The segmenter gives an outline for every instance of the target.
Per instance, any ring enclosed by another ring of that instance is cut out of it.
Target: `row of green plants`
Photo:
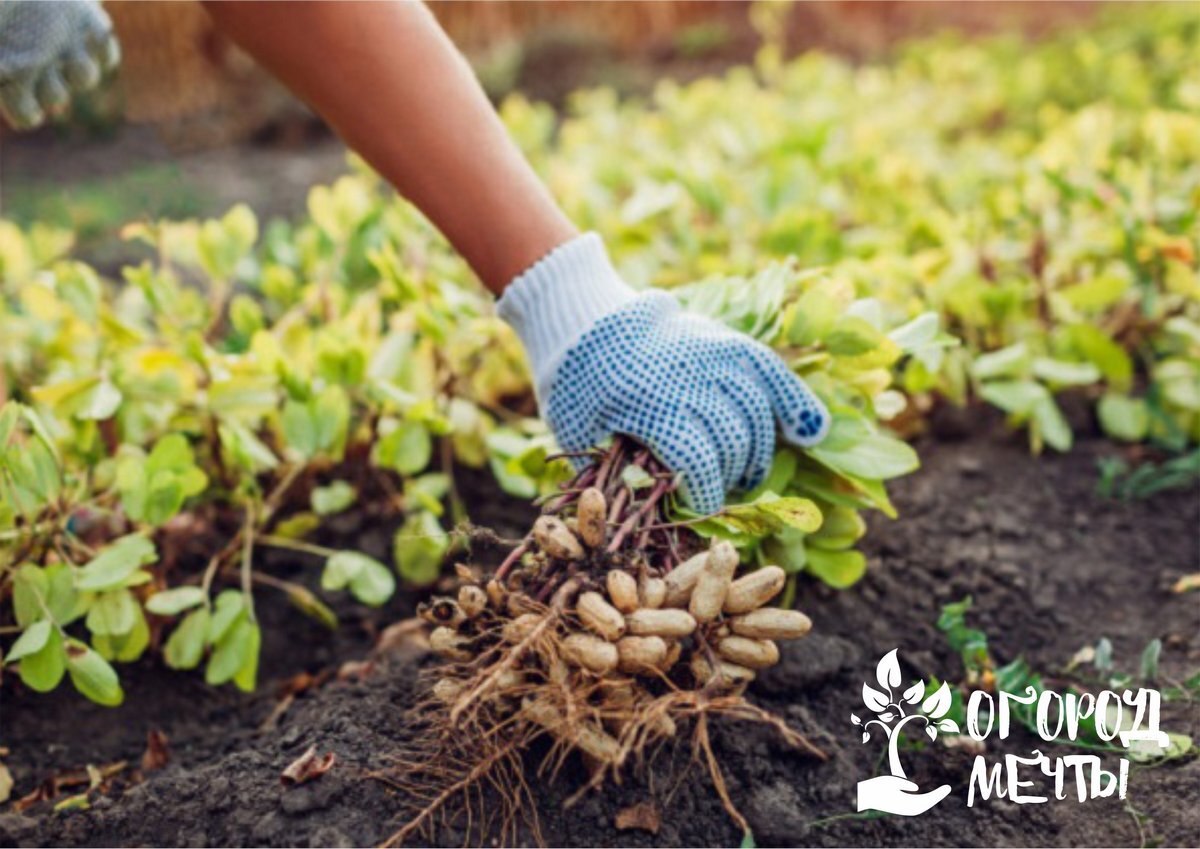
[[[688,304],[772,345],[832,408],[832,434],[813,450],[780,449],[768,481],[715,517],[692,517],[701,531],[733,540],[747,561],[773,562],[844,588],[863,574],[864,509],[895,515],[883,482],[917,467],[914,451],[879,424],[927,407],[928,396],[985,398],[1028,425],[1034,444],[1066,449],[1072,439],[1054,395],[1071,386],[1095,396],[1100,422],[1116,437],[1178,446],[1197,439],[1196,161],[1195,84],[1185,57],[1198,38],[1196,21],[1177,11],[1170,27],[1153,17],[1030,50],[1006,43],[923,45],[887,65],[856,69],[820,54],[782,64],[769,18],[757,67],[682,86],[664,82],[648,104],[617,101],[605,91],[580,93],[564,119],[515,97],[503,107],[506,120],[578,222],[603,232],[623,273],[635,283],[671,286]],[[202,668],[209,683],[254,687],[261,634],[254,607],[258,592],[282,592],[304,612],[335,626],[330,600],[343,591],[365,605],[382,605],[401,582],[429,585],[462,537],[454,528],[468,515],[455,483],[455,467],[488,467],[503,489],[526,500],[547,495],[568,473],[536,411],[519,344],[461,261],[422,218],[357,163],[349,176],[312,190],[304,220],[264,225],[243,206],[216,220],[130,224],[122,236],[144,246],[147,259],[108,278],[71,257],[71,233],[0,222],[0,387],[0,639],[5,666],[35,690],[51,690],[67,677],[87,697],[111,705],[124,698],[114,666],[156,650],[176,669]],[[331,542],[330,517],[356,510],[396,527],[391,564]],[[295,582],[260,566],[268,546],[322,558],[320,578]],[[1102,89],[1106,76],[1062,69],[1118,57],[1126,83]]]
[[[207,682],[254,688],[262,636],[254,608],[258,591],[283,591],[302,611],[335,626],[330,594],[346,591],[363,605],[383,605],[402,581],[417,587],[435,582],[466,514],[454,484],[455,466],[490,466],[503,489],[524,499],[550,494],[569,472],[536,412],[518,340],[494,315],[490,298],[412,210],[391,200],[375,177],[364,170],[311,192],[306,221],[260,229],[252,211],[238,206],[218,220],[132,224],[123,235],[146,246],[151,258],[110,280],[65,254],[70,241],[48,230],[3,228],[4,299],[0,317],[9,398],[0,411],[0,604],[6,664],[33,690],[51,690],[67,677],[81,693],[105,705],[124,699],[114,662],[134,662],[153,646],[176,669],[202,668]],[[736,541],[746,557],[777,561],[840,587],[857,580],[866,564],[854,546],[866,528],[858,512],[873,507],[895,515],[882,482],[917,467],[913,449],[876,427],[876,405],[889,391],[897,361],[950,343],[932,315],[889,328],[879,310],[843,282],[780,262],[749,279],[712,280],[687,295],[696,305],[737,324],[751,316],[720,293],[755,292],[756,334],[789,357],[835,411],[833,433],[817,450],[780,452],[768,483],[697,527]],[[328,543],[327,519],[350,509],[395,526],[392,564]],[[323,558],[319,591],[259,567],[262,548],[281,548]]]
[[[932,370],[918,359],[905,365],[901,387],[910,392],[933,390],[957,402],[980,396],[1027,429],[1033,449],[1069,450],[1074,436],[1055,398],[1067,390],[1087,395],[1107,435],[1177,450],[1200,439],[1200,93],[1194,57],[1200,52],[1200,16],[1194,6],[1158,5],[1109,14],[1098,25],[1035,44],[1016,37],[967,42],[951,37],[907,45],[891,62],[861,66],[815,52],[791,62],[780,62],[785,4],[763,4],[756,17],[765,39],[755,66],[687,85],[663,81],[646,100],[618,100],[606,89],[578,93],[561,121],[545,106],[512,98],[504,114],[574,219],[605,234],[622,270],[636,282],[675,285],[790,255],[804,267],[822,266],[907,319],[932,309],[965,345]]]

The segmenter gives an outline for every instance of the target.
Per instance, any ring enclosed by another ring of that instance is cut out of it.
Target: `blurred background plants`
[[[506,122],[579,226],[602,232],[622,272],[635,284],[671,287],[686,303],[772,345],[830,405],[836,419],[829,440],[811,451],[780,450],[767,482],[697,528],[733,540],[748,562],[773,562],[844,588],[863,575],[864,509],[895,515],[883,482],[916,468],[916,453],[894,433],[917,434],[936,405],[981,399],[1027,430],[1032,449],[1069,450],[1074,434],[1059,404],[1064,392],[1084,396],[1107,435],[1157,451],[1163,475],[1107,466],[1100,486],[1124,498],[1195,473],[1194,454],[1171,460],[1200,439],[1200,290],[1196,262],[1200,192],[1200,15],[1186,6],[1135,12],[1032,44],[1015,36],[976,41],[946,36],[905,46],[884,60],[858,65],[818,51],[789,59],[787,6],[755,6],[753,64],[686,84],[667,80],[638,95],[594,87],[566,96],[562,111],[514,93],[501,106]],[[567,472],[534,406],[518,341],[493,314],[490,299],[437,233],[358,162],[346,175],[307,191],[304,216],[268,219],[239,204],[212,220],[134,220],[126,200],[85,220],[61,216],[46,198],[0,226],[0,596],[5,665],[33,689],[50,690],[66,677],[87,697],[111,705],[123,697],[112,662],[132,662],[153,646],[171,667],[202,668],[209,683],[254,687],[261,633],[254,601],[261,591],[281,593],[308,615],[335,626],[334,599],[346,592],[362,605],[383,605],[402,582],[430,585],[464,535],[454,530],[489,493],[462,491],[463,468],[486,469],[506,492],[526,500],[549,494]],[[356,512],[394,530],[390,564],[340,543],[326,531],[338,516]],[[269,547],[320,558],[320,575],[274,575],[259,555]],[[776,500],[804,499],[823,516],[819,529],[788,522]],[[712,27],[678,34],[682,53],[706,55],[723,43]],[[122,221],[120,248],[109,233],[111,220]]]

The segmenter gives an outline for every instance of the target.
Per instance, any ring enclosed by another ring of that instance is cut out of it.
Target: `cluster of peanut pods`
[[[779,662],[778,640],[803,637],[812,628],[808,617],[797,611],[765,606],[784,588],[785,572],[772,565],[736,577],[739,559],[733,545],[721,540],[662,574],[642,561],[635,567],[604,568],[602,554],[609,535],[605,499],[600,490],[588,489],[578,498],[576,515],[567,520],[544,514],[534,524],[529,558],[543,571],[552,562],[561,574],[565,562],[573,565],[574,590],[556,624],[559,655],[568,664],[602,677],[682,678],[674,673],[685,663],[692,685],[738,692],[762,670]],[[479,635],[499,632],[504,642],[516,645],[541,624],[547,612],[524,593],[494,579],[485,585],[465,583],[455,599],[436,599],[424,608],[422,615],[437,626],[430,637],[433,650],[451,661],[467,661],[487,643]],[[451,701],[459,690],[452,678],[439,682],[441,697]]]

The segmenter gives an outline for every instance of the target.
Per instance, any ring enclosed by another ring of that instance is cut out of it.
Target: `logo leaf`
[[[853,725],[859,726],[863,723],[857,715],[852,713],[851,716],[851,721]]]
[[[885,711],[888,705],[887,695],[875,689],[864,683],[862,693],[864,702],[871,711],[878,713]]]
[[[925,691],[925,684],[923,680],[918,680],[904,692],[903,699],[906,703],[915,705],[919,703]]]
[[[902,680],[897,655],[899,649],[894,649],[881,658],[877,667],[877,679],[882,688],[890,695],[893,689],[899,687]]]
[[[936,740],[937,732],[934,726],[930,725],[925,727],[925,731],[931,740]]]
[[[951,703],[951,694],[949,686],[947,682],[943,682],[941,686],[935,693],[926,700],[922,706],[922,711],[931,719],[937,719],[945,715],[949,710]]]

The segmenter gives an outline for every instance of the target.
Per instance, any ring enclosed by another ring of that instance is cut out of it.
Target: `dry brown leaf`
[[[620,831],[638,829],[657,835],[661,825],[661,816],[657,805],[651,801],[643,801],[623,809],[617,813],[615,820],[615,827]]]
[[[159,729],[151,729],[147,736],[147,746],[141,758],[141,769],[144,774],[163,768],[169,761],[170,757],[167,735]]]
[[[303,754],[284,769],[281,775],[281,780],[284,785],[292,786],[304,783],[319,777],[329,771],[336,762],[336,756],[332,751],[323,756],[319,756],[315,745],[310,747]]]
[[[1172,587],[1172,592],[1176,594],[1180,594],[1200,589],[1200,573],[1194,573],[1181,576]]]

